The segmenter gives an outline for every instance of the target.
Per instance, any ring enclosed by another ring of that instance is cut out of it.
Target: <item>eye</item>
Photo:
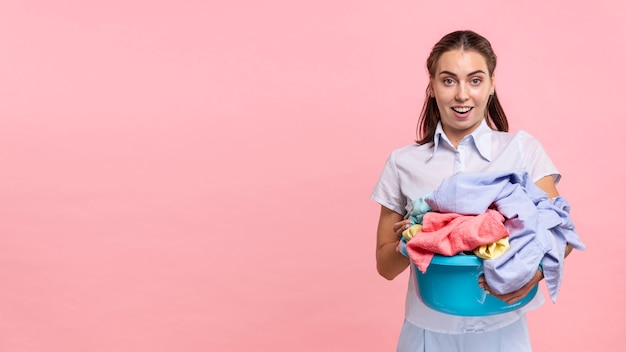
[[[471,80],[471,84],[474,85],[479,85],[482,81],[482,79],[478,78],[474,78]]]
[[[451,78],[447,78],[443,79],[444,86],[445,85],[449,86],[454,84],[456,82]]]

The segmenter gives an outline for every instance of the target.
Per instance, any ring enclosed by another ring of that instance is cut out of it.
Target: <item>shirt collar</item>
[[[438,150],[440,144],[441,138],[446,138],[445,134],[443,131],[441,122],[439,121],[437,124],[434,136],[433,142],[434,144],[431,153],[426,160],[430,160]]]
[[[492,140],[491,135],[493,131],[487,124],[486,120],[484,118],[479,126],[469,135],[464,138],[469,138],[473,141],[476,148],[483,158],[491,162],[491,142]],[[436,127],[434,138],[432,151],[427,160],[431,159],[437,151],[442,140],[446,141],[452,145],[445,134],[443,130],[441,122],[439,121]]]

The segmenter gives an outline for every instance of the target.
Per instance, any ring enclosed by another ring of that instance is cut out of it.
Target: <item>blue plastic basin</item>
[[[417,293],[428,307],[443,313],[464,316],[485,316],[505,313],[519,308],[525,305],[535,296],[538,289],[536,284],[527,296],[515,303],[509,304],[489,294],[478,286],[478,279],[483,273],[482,259],[472,254],[467,255],[445,256],[435,255],[427,269],[426,273],[422,274],[416,266],[412,263],[417,282]]]

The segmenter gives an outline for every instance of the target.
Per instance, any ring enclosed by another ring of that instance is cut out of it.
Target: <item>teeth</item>
[[[465,113],[471,110],[471,107],[456,107],[458,108],[453,108],[454,111],[461,113]]]

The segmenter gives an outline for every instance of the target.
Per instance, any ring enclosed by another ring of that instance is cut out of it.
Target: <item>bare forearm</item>
[[[395,243],[387,243],[377,248],[376,256],[378,273],[385,278],[389,280],[393,279],[405,270],[409,264],[409,259],[396,251],[397,242]]]

